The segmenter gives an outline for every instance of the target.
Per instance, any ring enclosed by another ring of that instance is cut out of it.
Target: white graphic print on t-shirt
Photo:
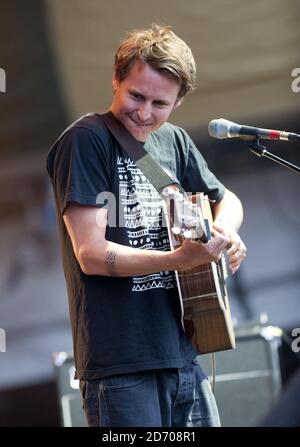
[[[127,234],[129,243],[133,248],[146,249],[158,249],[164,251],[170,251],[170,246],[167,228],[162,226],[162,212],[163,206],[162,201],[157,191],[131,159],[119,156],[117,160],[117,164],[119,183],[119,210],[120,208],[119,224],[127,228]],[[134,277],[132,278],[133,284],[132,291],[139,292],[156,288],[163,288],[167,289],[174,288],[175,284],[173,272],[165,271],[149,275]]]

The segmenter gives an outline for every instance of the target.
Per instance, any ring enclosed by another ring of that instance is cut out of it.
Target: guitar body
[[[175,271],[182,310],[182,319],[185,331],[190,338],[194,347],[199,354],[203,354],[235,348],[235,339],[228,298],[225,281],[227,276],[225,258],[223,254],[219,261],[198,266],[194,268],[183,271]],[[211,210],[208,198],[202,194],[192,196],[188,199],[198,207],[199,215],[202,224],[206,229],[205,233],[210,237],[210,230],[212,223],[212,219]],[[168,215],[167,224],[172,248],[174,249],[178,247],[183,243],[184,237],[181,233],[177,234],[171,231],[173,223],[173,216]]]
[[[183,320],[186,333],[190,336],[193,345],[199,354],[203,354],[235,348],[235,340],[227,293],[222,273],[219,271],[223,268],[219,265],[222,261],[218,263],[211,263],[202,265],[190,270],[176,273],[178,288],[183,307]],[[191,281],[191,277],[198,278],[194,281]]]

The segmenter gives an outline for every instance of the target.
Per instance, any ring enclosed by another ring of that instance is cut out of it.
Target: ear
[[[114,91],[116,91],[119,85],[119,82],[117,78],[116,79],[116,75],[114,71],[113,73],[112,80],[112,86]]]
[[[183,96],[182,98],[178,98],[176,101],[174,105],[174,109],[179,107],[182,103],[183,101]]]

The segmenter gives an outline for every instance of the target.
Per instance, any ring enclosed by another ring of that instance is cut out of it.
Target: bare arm
[[[238,269],[246,254],[247,249],[237,232],[242,224],[243,218],[243,210],[241,202],[236,195],[227,189],[223,198],[218,204],[213,205],[214,227],[218,232],[220,232],[230,240],[230,245],[227,252],[229,263],[232,273],[235,273]]]
[[[238,231],[242,223],[243,219],[243,208],[241,202],[237,196],[233,193],[226,188],[225,194],[222,200],[218,203],[213,206],[214,222],[223,221],[228,223],[230,225],[237,231]]]
[[[185,240],[181,247],[174,251],[166,252],[155,250],[142,250],[129,247],[106,240],[105,236],[107,220],[107,210],[72,203],[68,205],[63,217],[67,230],[72,242],[74,252],[77,259],[83,272],[88,275],[123,276],[145,275],[164,270],[181,270],[212,261],[217,260],[222,250],[228,244],[228,239],[221,234],[219,234],[211,241],[205,245]]]

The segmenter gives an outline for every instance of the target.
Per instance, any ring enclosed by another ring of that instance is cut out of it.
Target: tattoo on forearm
[[[119,274],[117,270],[116,269],[115,263],[117,251],[115,250],[108,250],[106,254],[105,263],[107,270],[112,276],[119,276]]]

